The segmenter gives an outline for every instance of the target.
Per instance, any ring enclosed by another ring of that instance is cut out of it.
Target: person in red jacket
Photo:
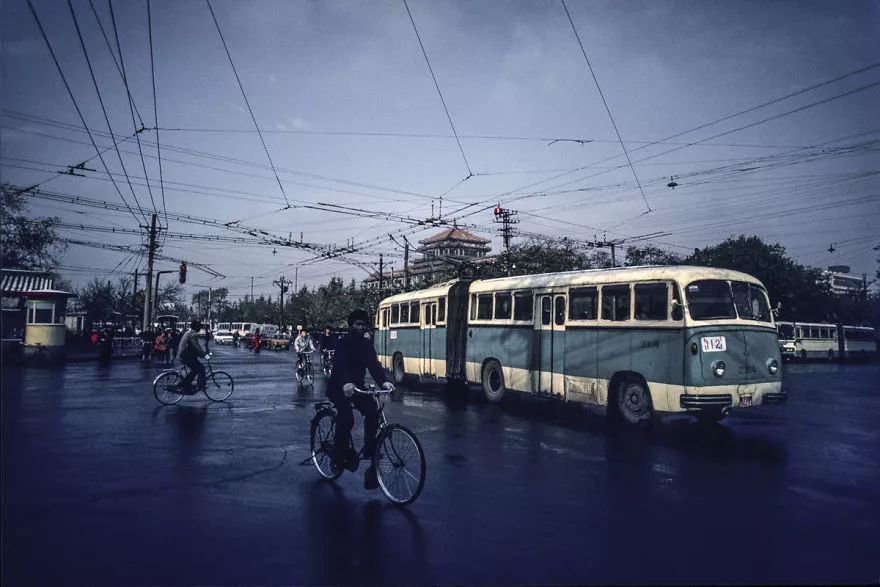
[[[260,329],[256,329],[254,333],[253,340],[253,345],[252,349],[254,353],[259,353],[261,348],[262,340]]]

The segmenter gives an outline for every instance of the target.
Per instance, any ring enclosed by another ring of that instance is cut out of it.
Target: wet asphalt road
[[[298,464],[308,456],[308,427],[314,401],[323,396],[323,377],[313,389],[298,389],[292,381],[292,353],[263,353],[258,356],[226,347],[215,352],[215,366],[234,375],[237,390],[227,402],[215,405],[199,394],[175,406],[159,406],[149,384],[158,370],[128,359],[104,368],[95,363],[72,364],[61,370],[4,370],[2,384],[2,584],[318,584],[361,583],[403,584],[710,583],[835,583],[880,581],[880,365],[785,365],[789,404],[735,412],[718,427],[703,428],[685,417],[669,418],[647,430],[620,429],[599,413],[526,397],[489,406],[473,390],[469,397],[448,398],[438,384],[412,385],[387,405],[387,415],[417,432],[428,454],[428,482],[420,499],[406,510],[390,506],[379,492],[364,491],[361,475],[347,473],[335,484],[320,481],[314,468]]]

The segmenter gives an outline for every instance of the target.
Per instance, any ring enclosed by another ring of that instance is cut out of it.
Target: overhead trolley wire
[[[564,0],[560,0],[567,16],[583,56],[602,100],[619,141],[632,173],[647,207],[647,212],[652,212],[651,208],[632,163],[630,156],[624,143],[600,85],[596,76],[574,23]]]
[[[459,138],[447,106],[434,73],[418,30],[408,4],[406,0],[403,0],[403,2],[417,38],[418,42],[437,91],[456,141],[463,160],[466,166],[469,176],[473,175],[472,171],[462,147],[461,142]]]
[[[91,63],[71,0],[66,0],[74,23],[75,28],[86,62],[101,108],[106,123],[111,134],[114,134],[112,128],[109,118]],[[143,209],[138,200],[133,187],[130,181],[128,181],[129,188],[137,206],[143,214]],[[127,179],[127,171],[118,146],[116,152],[123,171]],[[144,213],[144,220],[147,221],[146,215]]]
[[[108,0],[113,30],[118,52],[123,83],[126,89],[131,117],[135,132],[135,136],[144,173],[146,180],[147,188],[154,211],[156,210],[156,205],[150,185],[149,179],[140,139],[140,134],[139,130],[143,129],[143,125],[142,121],[139,129],[135,118],[134,101],[130,91],[125,68],[123,55],[114,13],[112,6],[112,0]]]
[[[168,219],[164,183],[158,120],[158,108],[155,73],[153,43],[151,8],[151,0],[147,0],[147,8],[148,30],[150,53],[150,63],[152,86],[154,113],[154,121],[156,136],[156,144],[159,173],[159,177],[163,210],[166,226],[168,226]]]
[[[285,191],[276,170],[270,154],[251,107],[227,45],[212,7],[210,0],[206,0],[207,4],[219,36],[222,43],[237,82],[261,142],[274,175],[288,208],[292,207],[288,201]]]
[[[31,0],[27,0],[28,5],[57,69],[78,114],[83,126],[88,134],[91,142],[108,174],[110,173],[101,151],[95,142],[91,132],[86,123],[84,117],[57,58],[46,33],[38,16]],[[140,220],[123,195],[118,186],[114,181],[114,185],[118,194],[136,222],[139,224]],[[136,201],[139,211],[143,214],[143,210]]]

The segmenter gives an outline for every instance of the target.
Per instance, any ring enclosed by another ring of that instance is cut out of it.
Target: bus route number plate
[[[726,340],[724,336],[717,336],[713,337],[701,337],[702,351],[705,352],[721,352],[726,351]]]

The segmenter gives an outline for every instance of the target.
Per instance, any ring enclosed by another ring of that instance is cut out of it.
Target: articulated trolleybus
[[[777,336],[765,288],[757,279],[740,272],[709,268],[684,267],[637,267],[555,273],[472,281],[452,281],[426,289],[395,295],[382,300],[377,314],[375,344],[380,360],[399,384],[407,374],[445,378],[449,381],[481,385],[488,401],[500,401],[508,390],[544,395],[603,407],[633,425],[651,418],[652,413],[687,412],[707,421],[721,420],[731,408],[784,402]]]

